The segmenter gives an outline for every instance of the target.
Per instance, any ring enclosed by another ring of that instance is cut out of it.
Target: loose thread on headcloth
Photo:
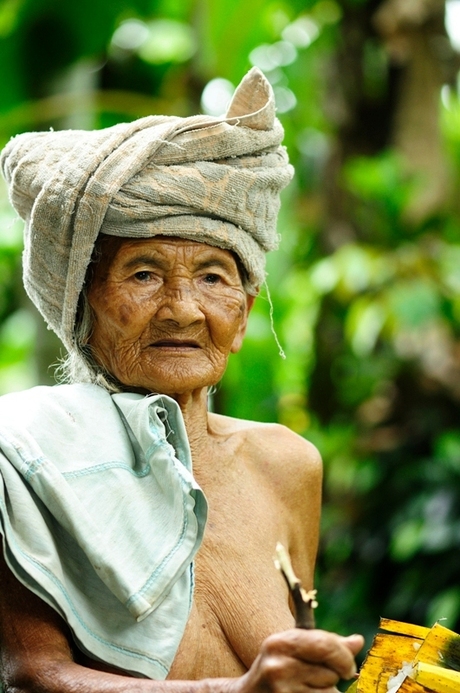
[[[267,298],[269,304],[269,308],[270,328],[275,340],[277,347],[278,347],[279,355],[282,359],[286,359],[286,355],[282,347],[276,332],[274,324],[274,307],[272,301],[271,296],[268,285],[265,278],[263,285],[264,284],[266,290]]]

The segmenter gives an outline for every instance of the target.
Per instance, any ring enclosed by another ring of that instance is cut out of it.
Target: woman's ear
[[[246,332],[248,317],[251,310],[255,302],[256,296],[250,294],[246,294],[246,303],[240,325],[237,333],[235,336],[231,349],[231,353],[237,353],[241,348],[244,336]]]

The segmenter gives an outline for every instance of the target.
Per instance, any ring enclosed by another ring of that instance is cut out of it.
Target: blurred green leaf
[[[431,282],[420,279],[415,279],[411,281],[404,280],[399,282],[388,291],[387,297],[390,310],[394,318],[401,327],[418,327],[437,318],[440,312],[440,298],[437,289]]]
[[[368,295],[354,301],[346,318],[345,329],[353,350],[357,356],[363,357],[369,354],[375,347],[383,326],[387,317],[386,312],[383,306],[380,302],[373,300]]]
[[[172,63],[181,63],[190,59],[196,51],[197,47],[193,29],[187,24],[173,20],[167,19],[158,19],[147,24],[148,31],[148,35],[139,48],[139,54],[142,59],[149,63],[158,64],[171,62]]]
[[[396,561],[404,561],[413,556],[422,546],[422,535],[423,525],[420,520],[408,520],[396,528],[393,534],[391,548],[391,554]]]
[[[438,594],[432,601],[428,612],[426,624],[430,627],[439,620],[443,626],[450,629],[454,628],[460,614],[460,587],[453,587]]]

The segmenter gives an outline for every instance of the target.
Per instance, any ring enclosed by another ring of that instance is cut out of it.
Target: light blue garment
[[[19,580],[48,603],[67,621],[80,648],[92,656],[143,677],[165,679],[183,634],[190,610],[193,591],[193,558],[202,540],[207,510],[205,497],[192,476],[191,456],[181,412],[175,400],[159,395],[146,397],[127,393],[112,395],[95,385],[77,384],[33,389],[0,397],[0,512],[5,558]]]

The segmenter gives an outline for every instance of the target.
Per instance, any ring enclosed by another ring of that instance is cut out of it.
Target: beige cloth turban
[[[240,258],[252,284],[258,286],[264,281],[265,253],[277,246],[276,220],[279,207],[279,192],[291,179],[293,171],[281,142],[284,131],[275,116],[274,96],[270,85],[259,69],[253,68],[238,86],[225,116],[218,118],[208,116],[180,117],[151,116],[98,131],[69,130],[20,134],[11,140],[2,152],[0,163],[9,187],[10,201],[25,222],[24,283],[27,292],[50,326],[68,347],[72,347],[77,304],[98,233],[124,237],[143,238],[161,234],[194,240],[234,251]]]

